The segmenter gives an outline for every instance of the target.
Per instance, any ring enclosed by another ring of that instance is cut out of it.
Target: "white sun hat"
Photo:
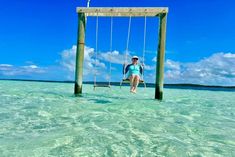
[[[139,59],[138,56],[133,56],[132,59]]]

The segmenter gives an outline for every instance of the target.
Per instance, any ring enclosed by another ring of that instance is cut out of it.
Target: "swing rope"
[[[143,71],[142,74],[142,80],[144,80],[144,73],[145,59],[146,45],[146,31],[147,19],[145,15],[144,22],[144,34],[143,45],[143,49],[142,64]]]
[[[97,79],[97,74],[98,68],[97,70],[98,58],[98,40],[99,24],[99,19],[98,14],[97,12],[96,21],[96,31],[95,46],[95,51],[94,53],[95,57],[94,72],[94,87],[98,86],[96,85]],[[110,22],[110,47],[109,62],[109,68],[108,85],[110,88],[111,82],[112,69],[111,58],[112,49],[113,35],[113,17],[111,17]]]
[[[123,68],[124,74],[123,79],[127,78],[126,77],[125,68],[126,70],[127,62],[129,47],[130,36],[131,26],[132,18],[130,15],[129,20],[128,27],[127,40],[125,53],[124,64],[124,70]]]
[[[124,65],[123,69],[124,73],[123,77],[125,80],[126,76],[125,71],[127,65],[127,61],[129,48],[130,37],[131,27],[132,18],[130,15],[129,20],[128,28],[127,39],[126,48],[125,52]],[[142,63],[143,72],[142,73],[142,80],[144,80],[144,71],[145,61],[146,45],[146,36],[147,22],[147,18],[145,15],[144,22],[144,26],[143,41],[143,48]]]
[[[110,47],[109,62],[109,87],[111,84],[111,79],[112,69],[111,58],[112,48],[112,44],[113,40],[112,42],[113,38],[113,17],[111,17],[110,22]]]
[[[97,60],[98,46],[98,26],[99,22],[98,18],[98,14],[97,12],[96,21],[96,39],[95,43],[96,41],[95,45],[96,43],[95,48],[95,60],[94,75],[94,86],[96,86],[96,82],[97,70]]]
[[[94,72],[94,86],[96,86],[97,76],[97,71],[98,59],[97,61],[98,53],[98,39],[99,21],[98,13],[97,11],[96,20],[96,29],[95,46],[95,52],[94,52],[95,57]],[[130,39],[131,27],[132,18],[133,17],[129,16],[128,28],[127,37],[126,47],[124,59],[123,74],[123,79],[126,79],[125,68],[126,70],[128,56],[129,46]],[[111,85],[111,81],[112,69],[111,57],[113,42],[113,17],[111,17],[110,22],[110,47],[109,64],[109,72],[108,83],[109,87]],[[144,24],[143,42],[143,50],[142,61],[143,69],[142,76],[142,80],[144,80],[144,70],[145,62],[146,44],[146,35],[147,19],[145,15]]]

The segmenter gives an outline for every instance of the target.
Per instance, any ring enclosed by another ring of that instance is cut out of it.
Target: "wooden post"
[[[74,94],[81,94],[82,92],[82,85],[83,71],[84,53],[85,35],[85,14],[83,13],[78,13],[78,38],[77,43],[76,58],[75,75],[75,79]]]
[[[157,99],[162,100],[163,96],[163,92],[164,76],[164,69],[165,51],[165,47],[166,29],[166,21],[167,15],[166,13],[162,13],[161,15],[160,13],[159,31],[159,35],[158,50],[157,59],[156,70],[156,74],[155,91],[155,99]]]

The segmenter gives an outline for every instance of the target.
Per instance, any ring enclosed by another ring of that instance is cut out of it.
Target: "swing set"
[[[130,15],[129,19],[128,30],[127,41],[125,53],[125,58],[123,66],[123,78],[121,82],[120,83],[120,89],[123,83],[130,83],[129,77],[128,79],[126,76],[127,71],[126,70],[127,62],[129,47],[130,34],[131,30],[131,24],[132,18]],[[146,84],[144,80],[144,68],[145,62],[144,64],[145,58],[145,54],[146,50],[145,52],[146,42],[146,25],[147,19],[145,15],[144,20],[144,30],[143,47],[142,63],[142,67],[143,69],[141,75],[141,80],[140,78],[139,83],[142,83],[146,89]]]
[[[97,87],[111,87],[111,76],[112,72],[111,55],[109,55],[109,78],[107,84],[98,84],[96,79],[97,75],[97,66],[98,62],[97,58],[98,54],[98,43],[99,17],[110,17],[110,53],[113,49],[113,17],[129,17],[127,38],[125,54],[123,66],[123,78],[120,84],[120,88],[123,83],[129,83],[130,81],[126,76],[126,70],[128,55],[130,37],[132,17],[144,17],[143,48],[142,63],[143,67],[143,71],[141,77],[140,83],[143,83],[145,88],[146,86],[144,79],[144,67],[146,47],[146,33],[147,17],[160,17],[159,28],[159,38],[157,58],[156,71],[155,97],[155,99],[162,99],[163,95],[163,79],[164,67],[165,45],[166,23],[166,19],[168,11],[168,8],[98,8],[94,7],[88,8],[82,7],[78,7],[77,9],[79,25],[78,23],[78,36],[76,58],[75,77],[75,81],[74,94],[82,94],[82,78],[83,70],[84,52],[85,36],[86,16],[96,16],[96,29],[95,44],[96,42],[95,51],[95,63],[94,70],[95,68],[94,77],[94,89]]]
[[[96,16],[96,30],[95,37],[96,35],[95,41],[96,45],[95,46],[95,53],[94,79],[94,86],[93,84],[94,90],[98,87],[106,87],[111,88],[111,82],[112,68],[111,59],[111,55],[109,55],[109,69],[108,80],[107,84],[97,84],[96,78],[97,76],[97,63],[98,59],[97,58],[99,50],[98,49],[98,45],[99,27],[99,18],[100,17]],[[122,71],[123,77],[120,83],[120,89],[122,85],[124,83],[130,83],[130,82],[129,78],[126,77],[126,73],[127,73],[126,69],[128,62],[129,43],[130,39],[131,27],[132,18],[130,15],[128,23],[128,31],[127,36],[125,53],[123,66],[122,69],[123,69]],[[144,64],[145,59],[145,55],[146,37],[146,25],[147,19],[145,15],[144,20],[144,28],[143,49],[142,62],[141,64],[143,69],[141,74],[141,78],[138,83],[142,83],[146,89],[146,84],[144,80],[144,68],[145,62]],[[110,17],[110,52],[112,52],[113,38],[113,17]]]

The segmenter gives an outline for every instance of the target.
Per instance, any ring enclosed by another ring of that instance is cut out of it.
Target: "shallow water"
[[[82,97],[75,97],[73,94],[73,84],[63,83],[30,82],[16,81],[0,81],[0,157],[17,156],[28,157],[39,156],[43,157],[50,156],[64,156],[68,157],[79,156],[116,156],[120,157],[125,156],[136,156],[159,157],[168,156],[173,157],[196,156],[215,157],[223,156],[230,157],[235,156],[235,92],[181,89],[164,89],[164,101],[161,102],[153,99],[155,89],[151,88],[144,89],[140,88],[137,94],[130,94],[127,87],[120,88],[118,87],[112,87],[112,89],[100,88],[93,92],[92,85],[84,85],[83,89],[84,93]]]

